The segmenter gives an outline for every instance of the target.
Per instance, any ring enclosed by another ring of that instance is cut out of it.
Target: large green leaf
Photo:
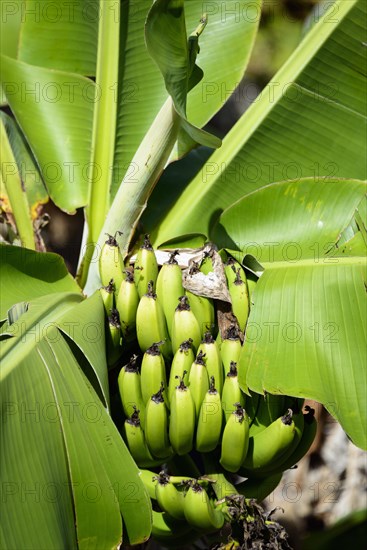
[[[53,293],[72,292],[81,293],[80,289],[71,275],[69,274],[62,258],[56,254],[50,253],[44,254],[18,247],[5,245],[0,243],[0,293],[1,299],[0,316],[0,320],[5,319],[9,308],[17,302],[28,301],[38,297]]]
[[[40,549],[44,550],[53,548],[72,549],[77,548],[72,493],[63,437],[56,409],[53,405],[55,401],[49,376],[35,347],[17,366],[12,375],[1,380],[1,403],[2,407],[1,446],[0,451],[3,507],[1,526],[1,542],[4,549],[22,548]]]
[[[100,17],[98,0],[77,0],[71,3],[60,0],[55,0],[51,3],[43,3],[36,0],[27,0],[26,5],[22,7],[23,11],[21,34],[17,58],[29,64],[95,77],[96,65],[98,22]]]
[[[246,262],[246,254],[251,253],[266,267],[252,294],[252,305],[240,362],[240,379],[242,387],[261,392],[281,393],[314,399],[322,403],[338,420],[356,445],[367,449],[367,438],[365,422],[367,411],[366,387],[367,341],[366,255],[367,251],[366,218],[361,219],[360,214],[365,212],[367,186],[365,182],[350,180],[325,180],[321,182],[310,179],[274,184],[249,194],[223,212],[215,231],[216,243],[227,248],[238,258]],[[358,236],[358,246],[353,246]]]
[[[3,416],[2,443],[2,479],[12,500],[3,515],[2,536],[6,548],[20,548],[26,545],[30,548],[116,548],[122,540],[121,513],[128,539],[132,544],[143,542],[150,535],[151,521],[150,503],[137,469],[116,428],[93,388],[79,366],[71,349],[56,326],[61,320],[66,318],[82,299],[80,294],[60,293],[39,298],[29,303],[25,312],[6,328],[5,335],[13,335],[1,344],[1,392]],[[23,497],[35,487],[36,500]],[[52,449],[47,448],[52,441]],[[57,497],[63,491],[62,498]]]
[[[62,209],[73,213],[77,208],[86,204],[88,193],[88,180],[92,130],[93,110],[96,97],[95,85],[91,80],[79,75],[46,68],[33,66],[5,56],[1,56],[1,70],[0,77],[6,93],[9,104],[34,154],[51,198]]]
[[[366,70],[363,41],[366,29],[365,22],[366,4],[359,0],[338,1],[307,34],[295,52],[223,141],[221,149],[215,152],[177,199],[169,213],[162,221],[156,232],[155,242],[159,245],[175,237],[194,232],[210,236],[210,228],[223,210],[246,193],[275,181],[311,176],[321,180],[325,176],[366,179],[365,151],[366,147]]]

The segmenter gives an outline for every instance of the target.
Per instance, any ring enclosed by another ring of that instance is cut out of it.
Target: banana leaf
[[[2,297],[6,298],[3,312],[8,311],[7,320],[1,327],[1,369],[0,373],[2,417],[1,469],[4,509],[2,517],[2,539],[4,548],[116,548],[123,539],[133,544],[141,543],[149,537],[151,528],[151,513],[150,502],[133,461],[107,410],[109,400],[104,337],[104,307],[98,292],[86,301],[59,257],[54,254],[43,254],[3,245],[1,267]],[[19,300],[15,306],[9,307],[11,300]]]

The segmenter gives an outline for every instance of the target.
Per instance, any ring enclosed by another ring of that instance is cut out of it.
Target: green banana
[[[194,351],[195,353],[201,341],[201,334],[199,324],[190,306],[187,296],[181,296],[179,299],[179,305],[176,307],[173,319],[172,328],[172,350],[175,354],[181,343],[191,337]]]
[[[137,465],[142,467],[147,466],[149,467],[154,465],[154,460],[146,444],[144,432],[141,426],[141,422],[139,416],[139,411],[135,406],[131,417],[124,421],[124,437],[130,452]]]
[[[107,365],[110,366],[114,365],[121,356],[123,347],[122,346],[122,341],[121,326],[118,312],[116,309],[112,309],[109,317],[108,318],[108,329],[106,332],[106,351]]]
[[[222,340],[220,348],[220,352],[224,370],[224,375],[225,377],[230,370],[230,365],[233,360],[237,365],[242,348],[241,341],[239,337],[239,333],[237,328],[235,325],[231,325],[227,331],[224,339]]]
[[[194,353],[192,349],[192,340],[191,338],[181,343],[173,358],[170,370],[168,389],[168,397],[169,403],[171,403],[173,394],[175,390],[177,376],[182,376],[184,371],[185,371],[189,374],[193,363],[195,359]]]
[[[174,452],[180,455],[184,455],[190,452],[193,446],[193,440],[195,429],[195,405],[191,395],[190,389],[185,385],[183,380],[186,374],[185,370],[183,375],[172,396],[169,427],[169,438]],[[181,377],[175,377],[179,379]]]
[[[211,333],[209,331],[204,334],[204,337],[198,349],[198,353],[201,352],[205,355],[206,359],[206,364],[208,375],[209,377],[214,376],[216,388],[220,394],[222,393],[223,383],[223,370],[219,347],[217,343],[214,339]]]
[[[201,337],[203,337],[206,331],[213,329],[215,324],[215,319],[214,304],[212,299],[203,296],[197,295],[186,289],[185,293],[189,300],[190,306],[198,322],[200,329]]]
[[[245,272],[240,263],[236,260],[233,257],[229,256],[224,264],[224,270],[227,281],[227,285],[233,284],[232,283],[234,279],[234,275],[236,274],[237,270],[240,270],[240,276],[242,280],[246,280],[246,277]]]
[[[247,454],[242,466],[241,474],[247,477],[251,477],[255,475],[261,475],[263,471],[270,467],[280,457],[284,455],[288,450],[293,441],[295,434],[295,425],[292,419],[293,414],[290,408],[287,413],[273,422],[266,428],[262,431],[249,438],[249,445]]]
[[[231,361],[229,371],[226,376],[223,387],[222,396],[222,407],[223,411],[226,421],[232,416],[234,403],[239,403],[243,407],[245,402],[244,395],[242,392],[238,383],[238,374],[236,364],[235,362]]]
[[[117,289],[119,287],[123,278],[123,273],[124,267],[122,255],[118,244],[115,237],[118,232],[117,231],[114,237],[108,234],[108,238],[102,247],[99,259],[99,268],[101,281],[103,286],[108,286],[110,280],[113,279]]]
[[[240,403],[235,403],[235,409],[228,419],[225,425],[222,437],[220,464],[229,472],[237,472],[245,459],[247,453],[249,442],[249,420],[247,415]]]
[[[284,453],[274,459],[269,466],[264,466],[260,471],[260,476],[266,475],[266,476],[281,472],[282,472],[286,469],[285,464],[287,463],[288,459],[294,452],[298,446],[302,438],[304,427],[304,416],[302,412],[296,413],[298,414],[293,414],[292,419],[295,428],[293,440],[287,448]],[[259,475],[258,470],[255,475]]]
[[[150,470],[142,468],[139,468],[139,474],[144,485],[151,499],[154,500],[156,499],[155,488],[155,484],[156,486],[154,479],[156,475],[156,473]]]
[[[129,362],[120,372],[118,378],[118,383],[119,391],[124,412],[127,417],[131,416],[136,408],[140,411],[140,419],[144,427],[145,415],[145,405],[142,397],[141,388],[141,380],[137,365],[137,356],[135,355],[131,357]]]
[[[114,295],[115,287],[113,279],[111,279],[108,284],[107,286],[103,286],[100,288],[100,292],[104,306],[107,316],[109,316],[111,311],[114,307]]]
[[[151,453],[156,458],[166,458],[172,455],[168,435],[168,414],[165,402],[163,396],[164,387],[162,383],[158,392],[152,395],[146,407],[145,424],[145,434],[146,442]]]
[[[137,311],[136,322],[137,337],[140,349],[144,352],[155,342],[165,341],[165,344],[161,346],[161,351],[166,360],[171,357],[171,348],[168,336],[166,323],[163,311],[161,306],[157,299],[156,295],[153,290],[153,281],[148,282],[148,290],[147,294],[143,295],[140,300]]]
[[[132,272],[127,270],[125,279],[123,279],[119,288],[116,300],[116,308],[119,312],[121,325],[122,334],[125,340],[129,342],[133,341],[136,336],[136,317],[139,301],[139,296],[134,281],[134,276]]]
[[[156,286],[157,299],[161,303],[165,316],[170,337],[171,337],[173,319],[178,300],[185,292],[182,283],[182,271],[175,258],[178,253],[177,249],[170,256],[168,262],[164,263],[161,268],[158,275]]]
[[[248,479],[236,485],[237,492],[244,496],[248,499],[253,498],[260,502],[266,498],[270,494],[274,491],[279,484],[282,478],[283,472],[278,472],[263,478],[256,478]]]
[[[143,245],[139,248],[134,266],[135,282],[138,292],[140,298],[148,292],[148,283],[152,281],[155,286],[158,275],[158,263],[152,246],[149,239],[149,235],[146,233],[144,240]]]
[[[241,269],[239,268],[236,270],[233,266],[233,271],[234,279],[228,281],[228,289],[231,297],[232,303],[232,309],[233,313],[236,317],[240,328],[243,333],[246,326],[249,313],[249,299],[246,278],[243,271],[243,278],[241,278]]]
[[[156,482],[155,491],[155,497],[162,511],[166,512],[174,518],[180,520],[185,520],[184,509],[184,493],[178,490],[171,481],[169,476],[162,471],[155,477]]]
[[[205,358],[202,352],[199,352],[196,358],[191,367],[189,375],[189,386],[194,403],[195,407],[195,413],[197,418],[198,418],[200,411],[201,406],[205,396],[209,389],[209,382],[207,368],[206,370]]]
[[[225,520],[223,513],[219,510],[216,510],[212,504],[205,489],[196,482],[193,482],[189,488],[184,499],[184,512],[187,522],[194,528],[206,533],[214,532],[222,528]]]
[[[166,378],[166,372],[164,359],[160,351],[160,346],[164,344],[164,342],[158,342],[152,344],[146,351],[143,356],[141,367],[141,389],[143,401],[146,406],[153,394],[157,392],[163,383],[164,387],[167,387]]]
[[[202,452],[209,452],[214,450],[217,446],[220,440],[222,424],[222,413],[220,393],[215,388],[215,380],[213,376],[211,376],[209,389],[205,396],[201,406],[197,425],[196,444],[197,451]]]
[[[305,456],[312,444],[316,435],[317,427],[317,422],[314,416],[314,409],[306,405],[305,409],[307,414],[303,414],[304,424],[302,435],[298,444],[291,454],[290,454],[282,464],[282,470],[284,471],[293,467]]]

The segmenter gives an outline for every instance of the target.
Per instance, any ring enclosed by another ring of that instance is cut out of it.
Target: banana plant
[[[1,53],[1,209],[7,223],[1,251],[1,387],[3,434],[1,450],[2,502],[7,506],[0,532],[5,547],[56,548],[115,548],[122,544],[138,544],[150,538],[152,513],[149,496],[112,416],[114,396],[110,389],[105,349],[106,327],[97,259],[107,233],[115,236],[124,258],[130,254],[141,233],[150,233],[156,248],[196,248],[211,240],[234,256],[257,281],[251,296],[252,305],[240,365],[241,388],[311,398],[325,404],[357,446],[367,448],[365,425],[366,307],[367,189],[364,157],[366,108],[364,59],[365,5],[361,0],[338,1],[320,8],[316,20],[291,57],[222,142],[202,128],[223,105],[222,89],[233,90],[244,74],[256,35],[261,11],[261,0],[220,3],[176,0],[61,2],[46,4],[29,0],[5,4],[2,28],[11,38]],[[77,279],[69,275],[61,257],[44,251],[42,239],[42,205],[50,199],[69,215],[84,207],[85,223]]]

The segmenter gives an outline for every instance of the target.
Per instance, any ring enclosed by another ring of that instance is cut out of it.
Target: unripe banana
[[[264,430],[249,438],[249,445],[247,454],[243,464],[243,472],[245,476],[261,475],[262,470],[269,468],[273,462],[286,453],[294,438],[295,432],[295,426],[292,418],[293,414],[290,408],[287,413],[273,422]]]
[[[114,365],[121,356],[123,348],[122,345],[122,338],[120,321],[118,312],[116,309],[112,309],[108,318],[108,329],[106,332],[106,351],[107,365],[110,366]]]
[[[240,276],[242,280],[246,280],[246,277],[245,272],[240,263],[230,256],[224,264],[224,270],[227,281],[228,286],[233,283],[234,277],[238,269],[240,270]]]
[[[314,416],[314,409],[306,405],[305,409],[307,414],[303,414],[304,424],[303,430],[301,438],[296,447],[293,451],[286,459],[281,466],[283,471],[284,471],[293,467],[305,456],[312,444],[316,435],[317,427],[317,422]]]
[[[176,307],[173,319],[172,328],[172,350],[175,354],[177,350],[182,342],[190,338],[192,339],[194,352],[196,352],[201,340],[200,328],[197,320],[190,306],[187,296],[181,296],[179,299],[179,305]]]
[[[182,271],[175,258],[179,251],[174,251],[171,255],[168,262],[163,264],[158,275],[156,286],[157,299],[161,303],[165,316],[170,337],[172,337],[171,333],[174,314],[179,299],[185,292],[182,283]]]
[[[167,458],[172,454],[168,437],[168,413],[163,396],[164,386],[162,384],[158,392],[152,395],[146,407],[145,424],[145,436],[148,447],[153,456],[157,458]]]
[[[154,465],[154,460],[147,447],[139,416],[139,410],[134,407],[134,411],[130,418],[126,419],[124,425],[124,436],[129,450],[137,465],[142,467]]]
[[[107,316],[109,316],[111,312],[111,311],[114,307],[114,295],[115,287],[113,279],[111,279],[108,284],[107,286],[103,286],[100,288],[100,292],[104,306]]]
[[[219,392],[216,390],[214,385],[215,381],[213,375],[210,380],[210,387],[203,400],[200,410],[197,427],[196,442],[196,449],[200,452],[209,452],[214,450],[217,446],[220,440],[222,425],[222,415],[221,400]]]
[[[143,401],[146,406],[151,399],[153,394],[157,392],[163,383],[164,387],[166,387],[166,372],[164,359],[160,351],[160,346],[165,342],[158,342],[152,344],[146,351],[143,356],[141,367],[141,388]]]
[[[123,260],[120,249],[115,237],[118,232],[113,236],[109,235],[102,248],[99,260],[99,268],[101,281],[103,286],[107,286],[112,278],[113,279],[118,289],[123,279],[123,273],[124,267]]]
[[[193,401],[194,401],[196,418],[198,418],[200,411],[201,406],[205,396],[209,389],[209,380],[205,362],[205,358],[201,351],[199,352],[196,358],[191,367],[189,378],[189,386],[191,393]]]
[[[173,394],[175,390],[175,386],[177,385],[177,377],[182,377],[185,370],[189,374],[193,363],[195,358],[194,353],[192,349],[192,340],[188,339],[181,344],[175,354],[172,361],[170,372],[168,388],[168,397],[169,403],[171,403]]]
[[[222,528],[224,523],[224,514],[219,510],[215,510],[204,488],[197,483],[194,482],[189,488],[184,499],[184,511],[187,522],[195,528],[203,532],[208,533],[213,532]]]
[[[143,245],[139,248],[134,266],[135,278],[135,282],[138,292],[140,298],[148,292],[148,285],[152,280],[155,286],[158,276],[158,263],[152,246],[149,239],[149,235],[146,233]]]
[[[269,466],[261,468],[261,475],[270,475],[275,473],[282,472],[286,469],[286,464],[289,458],[294,452],[298,446],[302,438],[303,433],[304,429],[304,416],[301,411],[296,414],[293,414],[292,419],[295,428],[293,440],[283,454],[273,460]]]
[[[249,299],[247,285],[245,275],[243,280],[241,277],[241,270],[233,268],[234,274],[234,279],[228,281],[228,289],[231,297],[232,303],[232,310],[237,319],[240,328],[243,333],[246,326],[249,313]]]
[[[136,336],[136,318],[139,301],[139,296],[134,281],[134,274],[130,271],[126,271],[126,278],[121,282],[116,299],[116,308],[119,312],[121,325],[122,334],[125,340],[129,342],[133,341]]]
[[[230,369],[227,375],[224,382],[222,394],[222,407],[226,421],[232,416],[234,403],[239,403],[243,408],[245,399],[243,394],[238,383],[238,375],[237,370],[236,363],[232,361],[230,365]]]
[[[184,493],[179,491],[171,481],[169,476],[162,471],[155,478],[156,481],[155,492],[156,499],[161,509],[171,515],[173,518],[181,520],[185,519],[184,510]]]
[[[156,473],[148,469],[142,468],[139,469],[139,474],[142,481],[151,499],[154,500],[156,499],[155,490],[156,482],[155,484],[155,479]]]
[[[237,328],[235,325],[231,325],[221,343],[220,350],[224,371],[224,378],[230,370],[230,365],[233,360],[237,365],[242,348],[241,341],[239,337],[239,333]]]
[[[143,401],[141,390],[141,380],[137,365],[137,356],[134,355],[126,366],[121,369],[118,379],[118,383],[119,391],[124,412],[127,417],[130,417],[137,408],[140,412],[140,419],[144,427],[145,415],[145,405]]]
[[[220,463],[227,471],[233,472],[237,472],[240,468],[246,456],[249,443],[249,420],[244,409],[242,407],[240,403],[235,403],[236,408],[229,417],[223,430]]]
[[[186,289],[185,293],[189,300],[190,306],[198,322],[200,329],[201,336],[202,338],[207,330],[212,330],[215,324],[215,318],[214,305],[213,301],[209,298],[202,296],[197,295],[193,293]]]
[[[220,394],[222,393],[223,383],[223,370],[221,358],[219,348],[217,343],[212,336],[210,332],[206,332],[202,341],[198,349],[198,353],[201,352],[205,355],[206,361],[206,365],[209,378],[213,376],[215,380],[216,388]]]
[[[169,438],[174,452],[180,455],[184,455],[190,452],[193,446],[193,440],[195,429],[195,406],[192,398],[190,389],[184,384],[183,379],[186,373],[185,371],[179,384],[175,388],[172,398],[171,405],[171,410],[169,426]]]
[[[161,346],[161,351],[165,358],[169,359],[171,355],[171,350],[164,313],[160,304],[156,299],[156,295],[153,290],[153,282],[148,283],[148,291],[140,300],[137,311],[136,320],[137,337],[140,349],[144,352],[155,342],[165,341],[165,344]]]

